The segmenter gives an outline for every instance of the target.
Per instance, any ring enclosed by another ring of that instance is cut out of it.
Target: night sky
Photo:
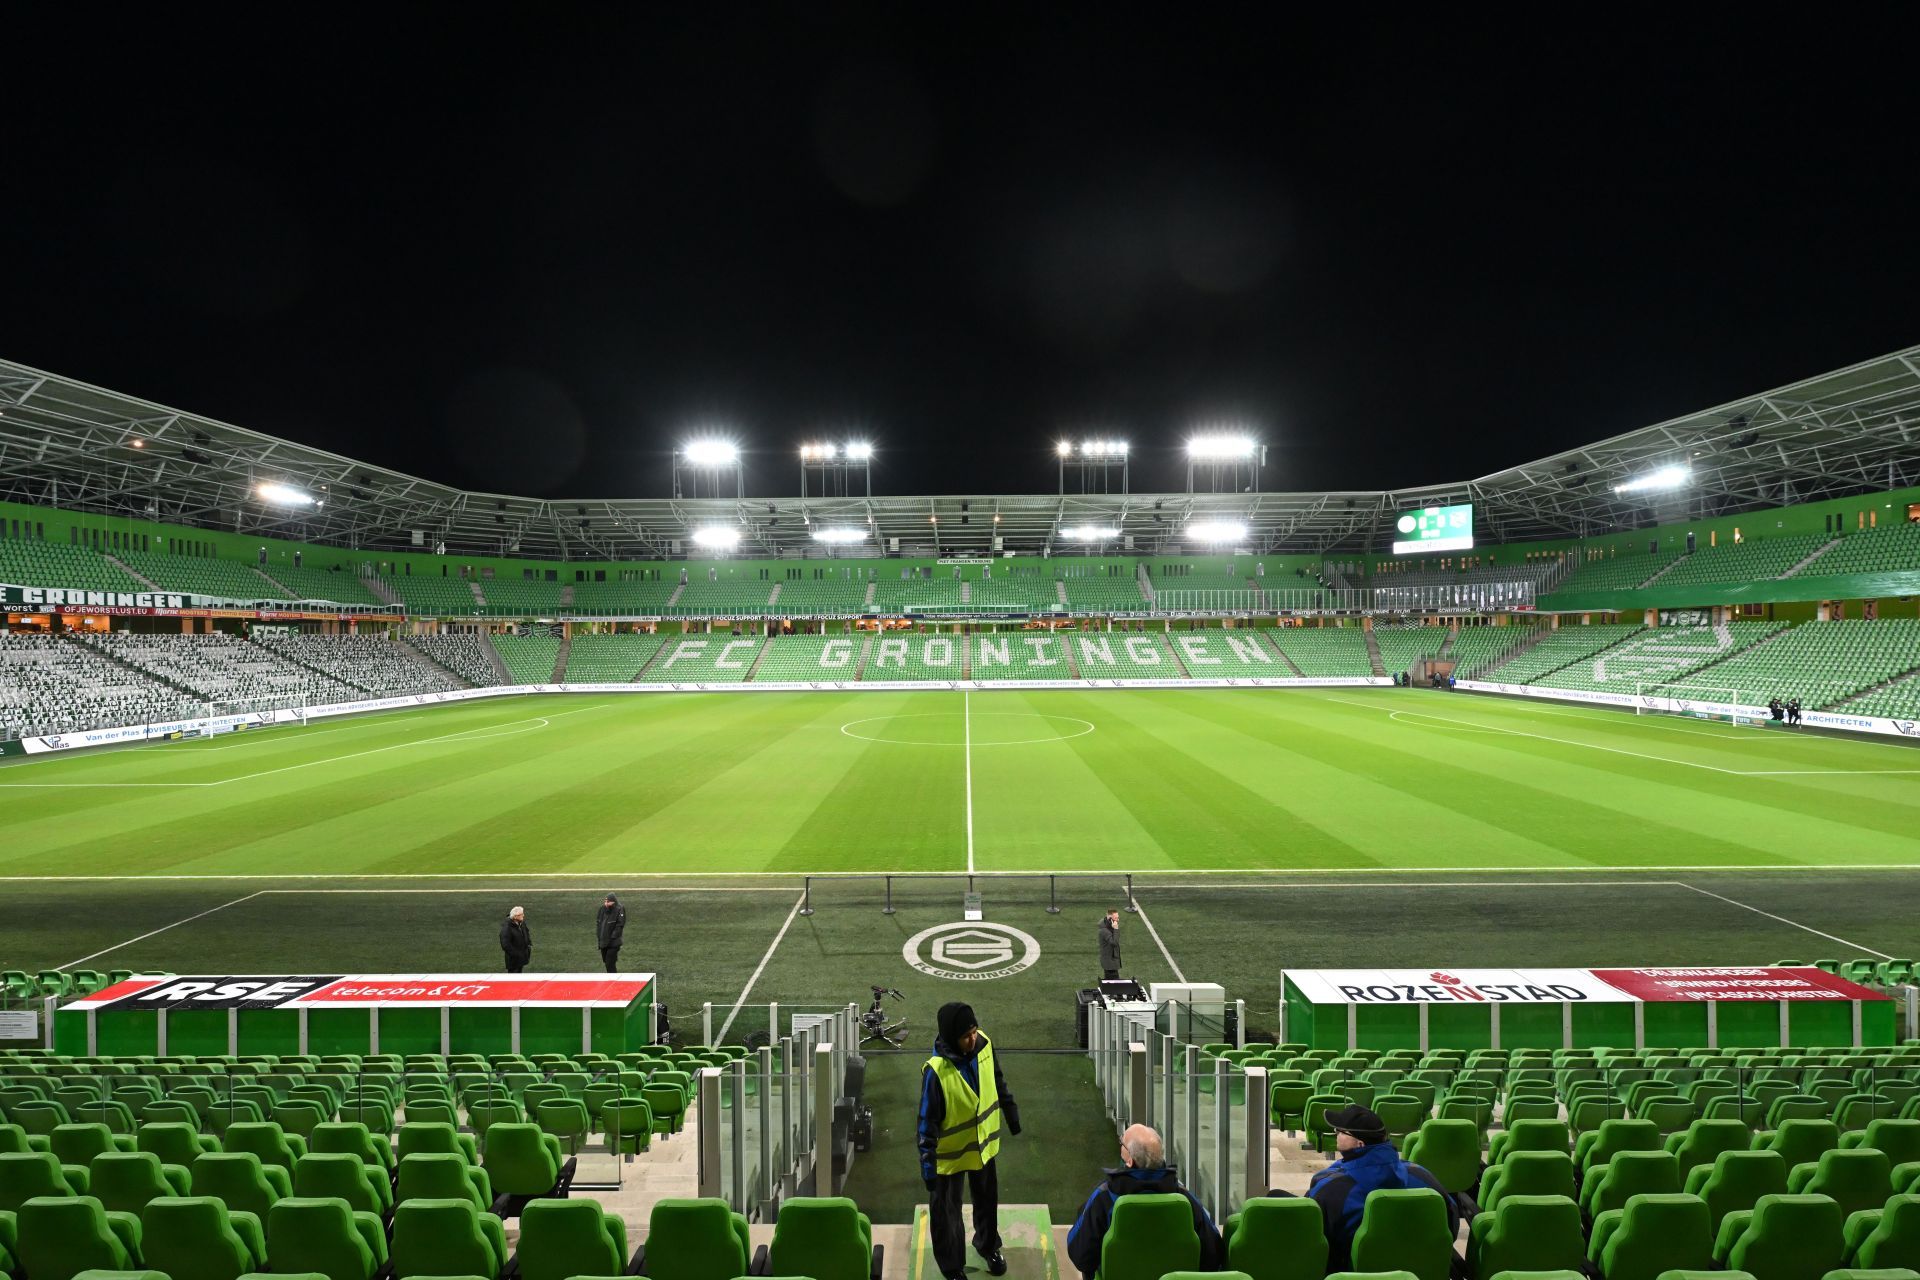
[[[1379,488],[1467,478],[1879,354],[1920,338],[1920,185],[1910,40],[1856,21],[1828,36],[1814,10],[1703,9],[1698,30],[1662,10],[1506,10],[1426,24],[1326,20],[1274,6],[1026,6],[441,6],[88,9],[10,14],[0,137],[0,356],[452,484],[533,496],[663,496],[670,444],[710,425],[751,448],[750,493],[795,493],[801,440],[859,435],[877,443],[876,491],[894,494],[1051,490],[1059,435],[1092,432],[1134,442],[1136,491],[1182,485],[1177,446],[1195,423],[1241,423],[1271,445],[1266,489]]]

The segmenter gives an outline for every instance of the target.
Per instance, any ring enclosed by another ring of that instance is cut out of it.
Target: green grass
[[[18,761],[0,770],[7,833],[0,874],[308,874],[941,871],[985,870],[1332,870],[1919,864],[1920,758],[1899,745],[1409,690],[1123,690],[526,697],[204,741]]]

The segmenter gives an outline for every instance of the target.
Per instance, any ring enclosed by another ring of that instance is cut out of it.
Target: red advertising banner
[[[1725,1001],[1823,1001],[1886,1000],[1886,995],[1813,967],[1762,967],[1758,968],[1682,968],[1598,969],[1592,971],[1598,979],[1644,1002]]]
[[[469,1006],[489,1005],[626,1007],[642,997],[653,981],[653,974],[559,974],[535,975],[447,974],[409,975],[257,975],[133,977],[64,1007],[69,1009],[134,1008],[258,1009],[311,1007],[364,1008],[395,1004]]]

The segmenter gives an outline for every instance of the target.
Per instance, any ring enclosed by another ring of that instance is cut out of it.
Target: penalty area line
[[[261,890],[216,906],[93,953],[64,963],[56,967],[62,969],[69,969],[165,932],[251,900],[268,891]]]
[[[1682,886],[1700,894],[1743,909],[1842,945],[1850,947],[1885,960],[1894,959],[1888,954],[1841,937],[1814,928],[1788,918],[1684,882]]]
[[[796,898],[788,915],[765,953],[744,986],[740,995],[731,1008],[716,1037],[716,1043],[724,1043],[726,1036],[755,985],[786,935],[793,921],[806,901],[805,893]]]
[[[1152,923],[1143,905],[1135,898],[1133,903],[1136,912],[1174,975],[1176,981],[1184,983],[1186,980],[1180,967],[1174,959]]]

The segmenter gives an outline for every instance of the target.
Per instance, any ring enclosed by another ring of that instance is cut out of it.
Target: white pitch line
[[[503,891],[498,888],[458,888],[454,887],[410,888],[369,887],[365,888],[329,888],[263,889],[257,895],[285,895],[290,896],[364,894],[496,894]],[[631,892],[716,894],[721,893],[784,894],[788,886],[648,886],[615,884],[613,890]],[[575,894],[581,892],[574,886],[555,887],[521,887],[513,889],[513,893],[558,893]]]
[[[1894,958],[1888,954],[1838,936],[1824,932],[1785,917],[1689,884],[1683,886],[1703,895],[1733,905],[1837,943],[1889,960]]]
[[[963,689],[963,758],[965,762],[965,782],[967,869],[969,876],[975,874],[975,854],[971,762],[970,717],[969,692]]]
[[[121,949],[185,924],[195,921],[225,909],[251,900],[266,891],[257,891],[185,918],[78,959],[66,962],[55,967],[65,970]]]
[[[1134,903],[1135,910],[1144,925],[1172,971],[1177,981],[1184,983],[1186,980],[1183,973],[1153,925],[1145,909],[1135,898]]]
[[[783,939],[801,907],[806,902],[807,896],[804,892],[795,901],[789,913],[772,942],[746,983],[719,1031],[716,1043],[724,1043],[726,1034],[733,1024],[741,1008]]]

